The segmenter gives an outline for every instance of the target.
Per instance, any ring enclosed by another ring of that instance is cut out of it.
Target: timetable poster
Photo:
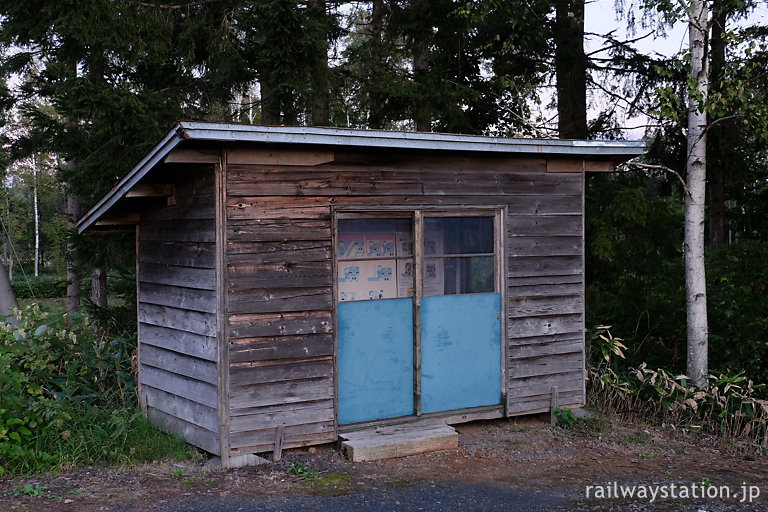
[[[339,234],[337,244],[337,257],[340,259],[361,258],[365,256],[365,236],[361,233],[342,233],[344,234]]]
[[[413,234],[410,232],[397,232],[396,235],[396,256],[399,258],[404,257],[408,257],[413,255]]]
[[[365,248],[366,248],[364,257],[368,258],[383,257],[395,257],[395,235],[392,233],[369,233],[365,235]]]
[[[338,283],[339,301],[374,300],[397,297],[397,289],[394,259],[383,260],[338,262]]]
[[[443,279],[444,275],[442,258],[426,258],[424,262],[423,280],[424,296],[439,296],[444,294],[444,283]]]
[[[414,292],[413,269],[413,261],[410,259],[397,259],[397,271],[398,298],[412,297]]]

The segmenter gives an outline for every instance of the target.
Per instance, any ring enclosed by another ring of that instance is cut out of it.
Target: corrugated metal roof
[[[78,221],[78,232],[82,233],[104,214],[173,149],[184,140],[312,145],[466,152],[525,154],[602,158],[638,156],[644,153],[645,143],[641,141],[587,141],[583,140],[510,138],[434,133],[311,127],[250,125],[202,122],[178,122],[123,179]]]

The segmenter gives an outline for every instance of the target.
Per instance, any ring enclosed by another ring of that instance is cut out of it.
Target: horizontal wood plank
[[[286,312],[331,310],[333,306],[332,287],[308,288],[271,289],[246,289],[240,290],[238,286],[237,290],[231,289],[228,298],[228,307],[230,314],[240,315],[245,314]],[[230,281],[230,286],[234,288],[237,283]]]
[[[336,441],[333,420],[312,424],[290,425],[284,426],[283,443],[284,448],[290,446],[292,442],[297,446],[303,446],[325,442]],[[267,452],[273,450],[275,435],[275,428],[270,428],[255,431],[235,432],[230,435],[230,444],[233,450],[241,448],[249,448],[254,449],[258,447],[265,447]]]
[[[552,334],[537,336],[513,338],[509,339],[509,347],[520,345],[540,345],[558,342],[569,342],[574,341],[582,343],[584,342],[584,331],[580,332],[556,334]]]
[[[140,361],[142,365],[148,365],[156,368],[169,370],[175,373],[208,383],[215,386],[217,382],[217,368],[215,363],[176,352],[171,351],[150,345],[145,345],[140,352]]]
[[[530,397],[541,396],[548,394],[553,386],[557,386],[558,393],[575,392],[582,392],[585,385],[585,379],[582,371],[573,373],[553,375],[551,379],[531,379],[517,382],[513,381],[509,383],[508,394],[511,399],[519,400]]]
[[[297,288],[328,287],[332,286],[333,280],[332,267],[330,261],[321,262],[293,262],[258,264],[239,263],[228,266],[228,278],[230,290],[238,290],[258,288]]]
[[[237,315],[229,315],[231,338],[242,338],[276,336],[281,336],[294,334],[301,335],[305,334],[328,333],[332,332],[332,325],[331,311],[317,311],[301,313]]]
[[[249,363],[237,363],[230,368],[230,386],[243,386],[315,378],[332,377],[334,368],[333,361],[329,358],[322,360],[312,360],[297,362],[290,361],[280,364],[260,366],[241,366]]]
[[[161,411],[169,415],[183,420],[213,432],[218,431],[218,419],[217,410],[172,394],[165,391],[146,385],[142,386],[142,392],[146,394],[148,407],[154,409]]]
[[[508,347],[508,356],[510,360],[510,365],[526,364],[525,359],[534,357],[575,353],[581,354],[584,349],[584,343],[580,340],[567,340],[541,344],[516,345]]]
[[[244,242],[240,241],[228,243],[228,260],[230,264],[239,264],[244,263],[257,264],[274,263],[331,261],[332,251],[330,238],[325,240],[311,241]]]
[[[178,220],[158,221],[150,223],[143,223],[139,230],[139,242],[153,240],[157,241],[198,242],[215,243],[215,235],[214,222],[211,220],[184,220],[182,221]]]
[[[581,296],[583,293],[583,285],[580,276],[576,276],[578,282],[573,283],[555,284],[532,285],[526,286],[510,286],[506,289],[509,300],[541,297],[574,296]],[[513,284],[517,282],[517,278],[509,282]]]
[[[140,343],[159,347],[214,362],[217,358],[217,351],[216,338],[213,336],[205,336],[174,329],[142,323],[140,327]]]
[[[140,292],[139,299],[140,303],[175,307],[179,309],[188,310],[212,314],[216,312],[216,295],[214,290],[205,290],[150,283],[139,283]]]
[[[142,366],[142,370],[140,374],[142,385],[147,385],[207,406],[214,409],[218,407],[216,387],[196,379],[191,378],[150,366]]]
[[[139,306],[139,321],[145,324],[155,325],[212,337],[216,337],[216,316],[212,314],[174,308],[172,307],[140,303]]]
[[[165,432],[176,434],[182,437],[189,443],[215,455],[219,455],[219,441],[216,433],[189,422],[183,420],[156,409],[149,409],[147,415],[149,420],[155,425]]]
[[[514,364],[510,366],[510,379],[517,379],[525,377],[536,377],[546,375],[570,373],[577,371],[583,371],[584,365],[584,358],[581,352],[575,353],[548,355],[520,360],[516,360]]]
[[[508,304],[508,314],[510,318],[518,318],[538,316],[545,316],[571,314],[580,314],[583,310],[583,301],[581,295],[573,295],[571,296],[552,296],[521,298],[510,297]]]
[[[334,385],[333,378],[322,378],[299,381],[292,381],[230,388],[230,410],[240,410],[240,413],[245,414],[257,412],[258,408],[267,406],[321,400],[329,400],[334,398]]]
[[[246,242],[312,240],[330,240],[330,220],[268,219],[259,221],[245,221],[229,222],[227,226],[228,241],[233,243],[240,242]]]
[[[245,148],[232,148],[227,150],[227,164],[234,166],[244,164],[262,164],[282,166],[316,166],[334,161],[334,152],[330,151],[315,151],[304,149],[267,149]]]
[[[214,203],[214,198],[212,192],[203,196],[195,196],[188,198],[179,196],[182,192],[177,189],[176,194],[173,198],[178,204],[161,207],[163,208],[141,210],[141,221],[148,224],[160,221],[186,221],[190,220],[201,221],[211,221],[215,218]]]
[[[215,264],[214,258],[215,252],[215,245],[208,243],[190,243],[166,241],[146,241],[139,244],[139,262],[141,263],[169,265],[187,267],[210,268],[214,268]]]
[[[231,432],[245,432],[273,428],[279,425],[295,425],[328,422],[334,422],[334,400],[324,400],[322,401],[282,405],[263,408],[257,412],[243,415],[236,410],[232,410],[231,427]]]
[[[581,256],[583,248],[582,236],[513,236],[508,238],[506,246],[506,251],[508,256]]]
[[[323,169],[250,169],[232,166],[229,171],[228,194],[232,196],[324,196],[449,195],[578,195],[581,191],[581,180],[567,175],[516,173],[433,171],[384,170],[341,170],[335,171]]]
[[[550,393],[539,395],[520,398],[508,397],[507,413],[511,416],[523,414],[531,414],[548,411],[550,410],[550,401],[551,397]],[[558,404],[561,406],[576,405],[580,405],[584,403],[583,393],[580,391],[569,391],[562,393],[558,393]]]
[[[327,334],[314,334],[316,335],[293,336],[278,337],[243,341],[234,340],[230,345],[230,362],[235,363],[253,361],[266,361],[284,359],[320,357],[333,355],[334,345],[332,336]]]
[[[507,259],[507,271],[509,279],[516,279],[522,277],[528,277],[545,276],[550,277],[556,274],[564,274],[579,275],[583,274],[583,262],[581,254],[576,256],[513,256]]]
[[[511,237],[522,236],[564,236],[568,237],[579,236],[583,230],[583,217],[579,215],[518,215],[514,216],[508,216],[506,226],[508,233]]]
[[[148,263],[140,263],[138,270],[138,278],[140,282],[151,283],[206,290],[215,290],[215,273],[214,269],[210,268],[186,267],[162,264]]]
[[[580,336],[583,332],[583,318],[581,314],[568,315],[545,317],[519,318],[512,318],[508,320],[508,326],[507,330],[510,338],[525,338],[555,334],[575,333]]]

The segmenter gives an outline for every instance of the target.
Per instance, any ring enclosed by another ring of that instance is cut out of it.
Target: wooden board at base
[[[458,448],[458,434],[454,428],[443,423],[435,424],[419,424],[404,426],[392,426],[367,429],[341,434],[342,444],[342,452],[351,462],[359,462],[380,460],[445,450],[454,450]]]

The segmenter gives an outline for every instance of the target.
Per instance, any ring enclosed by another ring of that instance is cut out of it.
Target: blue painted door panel
[[[501,400],[500,294],[496,293],[452,295],[423,298],[421,303],[422,389],[422,412],[426,413],[471,407],[500,404]]]
[[[340,424],[410,415],[414,413],[413,394],[413,303],[412,298],[351,302],[338,303],[337,317],[339,420]]]

